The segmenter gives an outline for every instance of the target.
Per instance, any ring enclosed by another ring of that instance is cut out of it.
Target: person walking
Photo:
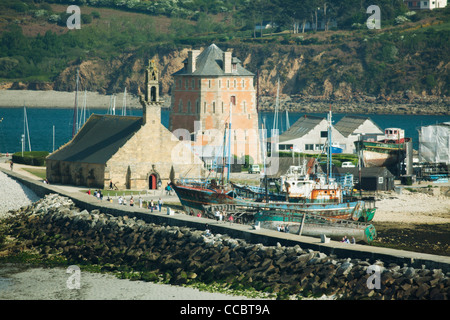
[[[161,210],[163,202],[160,197],[158,201],[159,210],[161,213]]]
[[[151,198],[150,204],[151,212],[153,212],[154,206],[153,198],[152,200]]]

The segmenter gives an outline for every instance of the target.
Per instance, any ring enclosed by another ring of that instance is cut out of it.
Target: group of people
[[[350,240],[346,237],[348,236],[344,236],[341,241],[341,242],[346,243],[356,244],[356,241],[354,237],[352,235],[352,239],[350,243]]]
[[[102,190],[95,190],[93,195],[98,199],[101,200],[103,200],[103,195],[101,191]],[[87,192],[88,195],[91,195],[92,194],[90,188]],[[109,197],[108,198],[109,200]]]
[[[162,208],[163,202],[161,198],[160,197],[156,203],[155,203],[152,198],[147,204],[148,209],[152,210],[150,211],[153,212],[155,210],[159,210],[160,213]]]
[[[277,231],[282,232],[289,233],[289,226],[287,225],[278,225],[277,227]]]

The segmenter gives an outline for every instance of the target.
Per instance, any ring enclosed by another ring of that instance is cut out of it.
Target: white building
[[[375,141],[380,140],[381,137],[384,137],[384,130],[380,129],[369,117],[365,117],[357,116],[349,115],[351,116],[344,116],[339,122],[334,125],[334,128],[338,130],[342,135],[345,139],[345,146],[343,153],[356,153],[356,148],[354,142],[358,140],[360,137],[365,140],[371,140]]]
[[[327,142],[328,124],[327,118],[307,115],[304,115],[295,122],[291,127],[278,137],[278,142],[272,138],[271,141],[275,144],[274,151],[284,152],[291,152],[291,151],[316,154],[322,151]],[[384,137],[384,131],[379,128],[369,117],[349,116],[345,116],[332,127],[332,143],[335,148],[337,146],[343,149],[342,153],[355,153],[356,150],[354,142],[358,140],[361,135],[364,140],[379,140],[381,136]]]
[[[315,154],[319,153],[323,150],[327,142],[328,126],[328,122],[325,117],[321,117],[306,115],[300,118],[287,130],[278,137],[278,143],[275,143],[274,139],[271,139],[275,144],[275,151],[291,151]],[[345,139],[340,132],[333,128],[332,129],[332,137],[333,145],[346,145]]]
[[[441,8],[445,8],[447,5],[447,0],[434,0],[420,1],[408,0],[404,0],[404,4],[411,10],[416,10],[420,9],[425,10],[431,10]]]

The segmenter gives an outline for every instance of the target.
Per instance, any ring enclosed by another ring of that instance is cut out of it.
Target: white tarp
[[[419,151],[420,161],[425,162],[450,164],[450,122],[446,122],[440,124],[425,126],[421,127],[419,133]]]

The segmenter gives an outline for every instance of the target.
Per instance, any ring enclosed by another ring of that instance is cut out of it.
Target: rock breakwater
[[[253,288],[259,291],[275,293],[281,298],[323,295],[345,299],[431,299],[446,300],[450,294],[450,275],[439,269],[414,268],[410,266],[358,259],[344,259],[296,246],[291,247],[254,244],[222,234],[207,235],[205,231],[182,227],[158,225],[127,216],[117,217],[94,210],[90,212],[78,209],[70,199],[53,194],[15,212],[4,221],[9,225],[10,236],[16,238],[17,244],[7,243],[0,251],[14,252],[18,247],[38,250],[43,257],[62,256],[72,264],[98,264],[106,271],[133,270],[136,278],[148,281],[163,279],[171,284],[182,285],[194,282],[212,283],[216,282],[227,283],[231,289]],[[370,289],[370,283],[375,284],[375,289]],[[368,272],[374,268],[380,273]]]

